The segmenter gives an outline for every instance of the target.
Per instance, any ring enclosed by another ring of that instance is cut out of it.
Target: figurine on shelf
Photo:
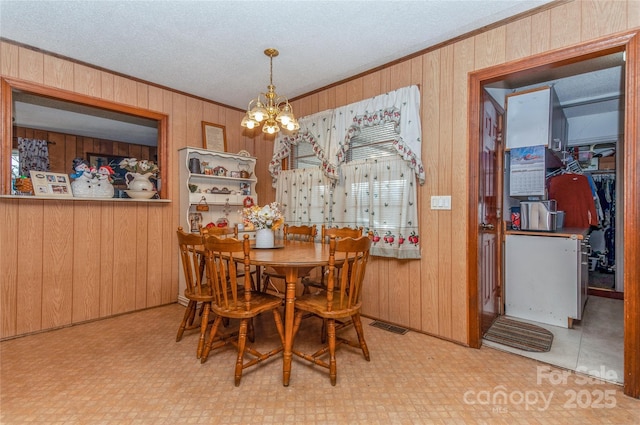
[[[71,184],[71,186],[74,197],[93,197],[94,185],[98,182],[91,170],[89,163],[81,157],[78,157],[73,160],[73,168],[75,173],[69,176],[75,180]]]
[[[111,176],[114,174],[114,170],[108,165],[104,165],[98,168],[97,175],[97,182],[94,186],[94,192],[93,197],[108,198],[112,198],[115,192],[114,188],[112,184],[113,180]]]

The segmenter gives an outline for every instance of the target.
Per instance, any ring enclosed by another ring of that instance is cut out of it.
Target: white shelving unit
[[[179,150],[180,206],[180,224],[187,232],[192,230],[190,218],[196,214],[201,217],[199,225],[205,226],[210,222],[216,223],[219,218],[227,218],[229,227],[242,222],[241,214],[244,199],[249,195],[258,206],[256,191],[257,179],[255,175],[256,158],[251,156],[187,147]],[[186,285],[182,271],[179,276],[178,301],[185,306],[189,301],[183,296]],[[190,159],[197,159],[201,166],[201,173],[191,173],[189,166]],[[203,197],[208,207],[208,211],[198,211],[197,206],[201,205]],[[248,173],[248,177],[231,177],[231,172],[239,174],[242,170]],[[255,240],[255,232],[244,232],[238,232],[241,239],[246,233]],[[213,174],[205,174],[205,162]],[[213,170],[221,171],[220,167],[224,168],[225,172],[221,174],[214,174]],[[229,193],[217,193],[226,188]]]
[[[242,222],[241,213],[246,198],[251,197],[256,205],[258,204],[256,189],[257,179],[255,175],[256,158],[251,156],[187,147],[179,150],[180,204],[180,223],[185,230],[193,231],[197,228],[198,220],[200,225],[204,226],[211,222],[217,223],[219,219],[227,218],[229,227]],[[191,159],[198,159],[202,173],[191,173],[189,166]],[[198,205],[206,204],[209,211],[198,211]],[[245,177],[238,177],[242,171]],[[253,237],[253,232],[247,232]],[[204,169],[208,168],[206,175]]]

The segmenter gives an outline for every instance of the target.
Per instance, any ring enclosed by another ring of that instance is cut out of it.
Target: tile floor
[[[619,300],[594,296],[590,296],[584,310],[583,319],[580,323],[575,324],[573,329],[564,328],[521,319],[516,319],[540,326],[554,333],[554,338],[550,352],[543,353],[534,353],[503,346],[490,341],[483,341],[484,345],[520,355],[564,368],[584,373],[591,376],[597,376],[612,382],[623,383],[623,300]]]
[[[400,335],[368,325],[371,321],[365,318],[365,333],[371,354],[371,362],[366,362],[358,350],[343,345],[338,352],[338,383],[332,388],[325,370],[294,359],[290,386],[282,387],[281,361],[279,357],[244,372],[240,387],[233,386],[234,348],[230,346],[215,352],[204,365],[195,356],[197,334],[192,332],[176,343],[175,333],[184,310],[181,305],[174,304],[7,341],[0,342],[0,424],[412,424],[640,424],[640,401],[625,396],[621,386],[580,375],[527,358],[487,347],[472,349],[414,332]],[[278,342],[270,314],[256,321],[257,345],[262,348]],[[317,343],[320,323],[316,318],[306,319],[295,343],[308,347]]]

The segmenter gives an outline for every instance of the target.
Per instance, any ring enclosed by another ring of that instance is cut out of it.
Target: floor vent
[[[393,325],[383,322],[378,321],[374,321],[369,325],[398,334],[405,335],[408,331],[408,329]]]

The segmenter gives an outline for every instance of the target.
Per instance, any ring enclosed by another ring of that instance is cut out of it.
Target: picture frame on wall
[[[33,186],[34,196],[51,196],[68,198],[72,198],[73,195],[70,184],[70,179],[68,175],[60,173],[54,173],[46,171],[30,171],[30,176]]]
[[[202,129],[203,145],[205,149],[223,152],[226,152],[226,133],[225,126],[220,125],[202,121]]]

